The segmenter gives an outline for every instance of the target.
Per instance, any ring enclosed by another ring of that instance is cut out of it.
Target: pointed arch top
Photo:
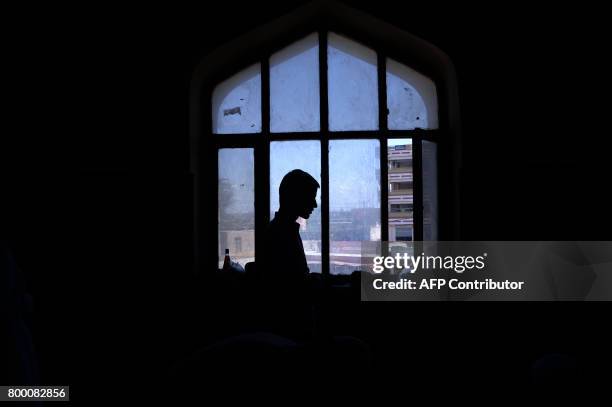
[[[454,67],[449,57],[436,46],[420,38],[372,16],[336,1],[324,1],[316,0],[229,42],[223,45],[204,57],[196,68],[192,77],[190,100],[190,114],[192,149],[192,170],[197,171],[196,159],[200,137],[211,128],[211,124],[207,112],[210,112],[210,100],[213,87],[236,73],[260,61],[263,55],[270,55],[316,31],[331,31],[345,35],[384,54],[388,57],[417,71],[435,81],[438,93],[440,129],[446,131],[452,152],[452,158],[455,164],[459,165],[459,146],[460,126],[456,77]]]
[[[388,56],[417,70],[437,81],[448,75],[453,68],[449,57],[435,45],[385,22],[360,11],[335,1],[313,1],[269,23],[263,25],[223,45],[204,57],[193,74],[193,89],[203,86],[207,78],[219,79],[226,75],[219,71],[231,66],[247,65],[260,59],[263,53],[271,53],[315,31],[325,29],[342,33],[364,44],[385,52]]]

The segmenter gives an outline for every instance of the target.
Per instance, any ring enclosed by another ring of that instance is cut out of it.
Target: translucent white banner
[[[361,297],[363,301],[417,301],[422,300],[441,301],[446,300],[521,301],[612,301],[612,241],[505,241],[449,242],[436,241],[432,242],[363,242],[360,264]]]

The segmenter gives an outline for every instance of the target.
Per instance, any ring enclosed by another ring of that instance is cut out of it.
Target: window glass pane
[[[391,59],[387,59],[387,71],[386,75],[387,87],[388,123],[388,129],[399,130],[420,128],[427,129],[438,129],[437,95],[435,85],[432,80],[414,70]]]
[[[213,132],[217,134],[256,133],[261,132],[261,85],[260,64],[255,64],[217,85],[213,93],[212,104],[212,110]]]
[[[330,251],[330,274],[349,274],[356,270],[363,269],[360,263],[362,250],[361,241],[380,241],[381,232],[380,213],[380,144],[378,140],[331,140],[329,144],[329,169]]]
[[[221,268],[223,264],[225,249],[229,249],[231,259],[244,267],[247,262],[254,261],[255,250],[254,245],[254,161],[252,148],[233,148],[231,149],[220,149],[218,153],[219,164],[218,168],[219,176],[218,183],[219,211],[218,215],[219,219],[219,267]]]
[[[279,187],[284,175],[295,169],[299,169],[311,174],[321,185],[321,174],[320,141],[283,141],[281,142],[272,142],[270,146],[270,191],[271,219],[279,207]],[[320,188],[317,197],[317,206],[307,220],[298,218],[300,225],[300,232],[309,268],[311,273],[321,273],[321,227]]]
[[[274,54],[270,59],[270,132],[303,132],[320,130],[319,81],[318,35],[313,34]]]
[[[388,139],[388,150],[387,154],[388,174],[388,219],[389,225],[388,238],[390,242],[412,241],[414,236],[413,232],[413,179],[412,156],[412,139]],[[390,245],[391,252],[403,245]]]
[[[354,130],[378,130],[378,116],[377,56],[374,51],[344,37],[331,33],[328,37],[328,88],[329,110],[329,129],[333,131]]]
[[[434,142],[422,141],[423,170],[423,239],[427,241],[434,240],[438,240],[438,226],[437,222],[438,218],[437,191],[437,146]]]

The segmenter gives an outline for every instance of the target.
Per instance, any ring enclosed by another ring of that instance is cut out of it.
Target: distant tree
[[[233,191],[231,183],[227,178],[219,178],[219,208],[221,219],[228,219],[227,209],[231,206],[233,198]]]

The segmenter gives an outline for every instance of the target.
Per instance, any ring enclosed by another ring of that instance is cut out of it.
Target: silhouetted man
[[[300,226],[297,222],[298,216],[307,220],[317,206],[316,199],[317,191],[320,185],[312,176],[301,170],[296,169],[286,174],[282,179],[279,190],[279,200],[280,206],[269,226],[266,238],[265,271],[267,275],[276,279],[289,280],[288,283],[297,283],[307,277],[309,271],[299,230]]]
[[[296,169],[286,174],[281,182],[279,190],[279,200],[280,206],[266,232],[265,252],[261,263],[257,266],[259,271],[264,278],[266,288],[263,293],[266,297],[266,301],[274,303],[268,311],[277,328],[285,328],[292,333],[300,331],[304,333],[311,328],[309,320],[312,316],[309,308],[310,282],[308,276],[309,272],[297,221],[298,216],[307,220],[317,206],[316,199],[317,191],[320,185],[312,176],[301,170]]]

